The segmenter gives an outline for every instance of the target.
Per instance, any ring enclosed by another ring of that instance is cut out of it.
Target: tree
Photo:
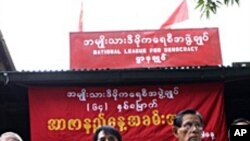
[[[196,9],[200,9],[201,13],[201,17],[203,17],[205,14],[206,18],[209,18],[210,17],[210,13],[213,12],[211,13],[216,14],[217,10],[221,5],[225,5],[227,6],[236,4],[239,5],[239,1],[241,0],[198,0],[197,3]]]

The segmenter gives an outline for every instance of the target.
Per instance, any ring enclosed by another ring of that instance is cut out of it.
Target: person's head
[[[244,118],[238,118],[234,120],[231,124],[232,125],[250,125],[250,121]]]
[[[11,132],[6,132],[2,134],[0,138],[0,141],[22,141],[22,139],[17,133]]]
[[[111,126],[102,126],[100,127],[95,131],[93,141],[122,141],[122,137],[120,133],[119,134],[118,130]]]
[[[174,136],[179,140],[177,141],[201,141],[203,128],[203,119],[200,113],[193,109],[187,109],[182,111],[181,111],[175,116],[174,121],[173,132]]]

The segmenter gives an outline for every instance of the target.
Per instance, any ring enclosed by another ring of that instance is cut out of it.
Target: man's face
[[[98,137],[98,141],[118,141],[118,140],[114,135],[110,134],[105,134],[104,131],[100,131],[102,132],[99,132]]]
[[[173,129],[174,134],[179,141],[201,141],[202,133],[202,124],[198,116],[197,115],[187,114],[183,116],[182,123],[181,127],[174,127],[174,131]]]

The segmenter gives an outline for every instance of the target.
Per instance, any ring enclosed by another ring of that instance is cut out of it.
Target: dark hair
[[[231,124],[232,125],[236,125],[238,123],[243,122],[248,124],[249,125],[250,125],[250,121],[244,118],[238,118],[234,120]]]
[[[184,110],[183,110],[178,113],[177,114],[174,119],[174,126],[177,127],[181,127],[183,120],[184,115],[190,114],[195,115],[197,115],[200,120],[200,121],[203,127],[203,119],[201,114],[197,111],[193,109],[186,109]]]
[[[97,141],[98,140],[98,136],[101,131],[102,131],[106,134],[110,134],[115,136],[118,140],[118,141],[122,141],[122,137],[118,130],[115,128],[111,126],[102,126],[100,127],[96,130],[94,134],[93,141]]]

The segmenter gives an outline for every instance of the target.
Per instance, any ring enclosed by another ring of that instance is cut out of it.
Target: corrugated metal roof
[[[166,83],[189,83],[198,82],[221,81],[226,82],[242,80],[246,80],[250,81],[250,67],[243,67],[221,66],[208,66],[206,67],[177,67],[155,68],[131,69],[118,69],[112,70],[108,69],[104,70],[72,70],[50,71],[4,71],[0,72],[0,84],[4,85],[13,84],[28,85],[26,86],[35,85],[74,85],[107,85],[114,84],[112,85],[135,84],[143,84]]]

